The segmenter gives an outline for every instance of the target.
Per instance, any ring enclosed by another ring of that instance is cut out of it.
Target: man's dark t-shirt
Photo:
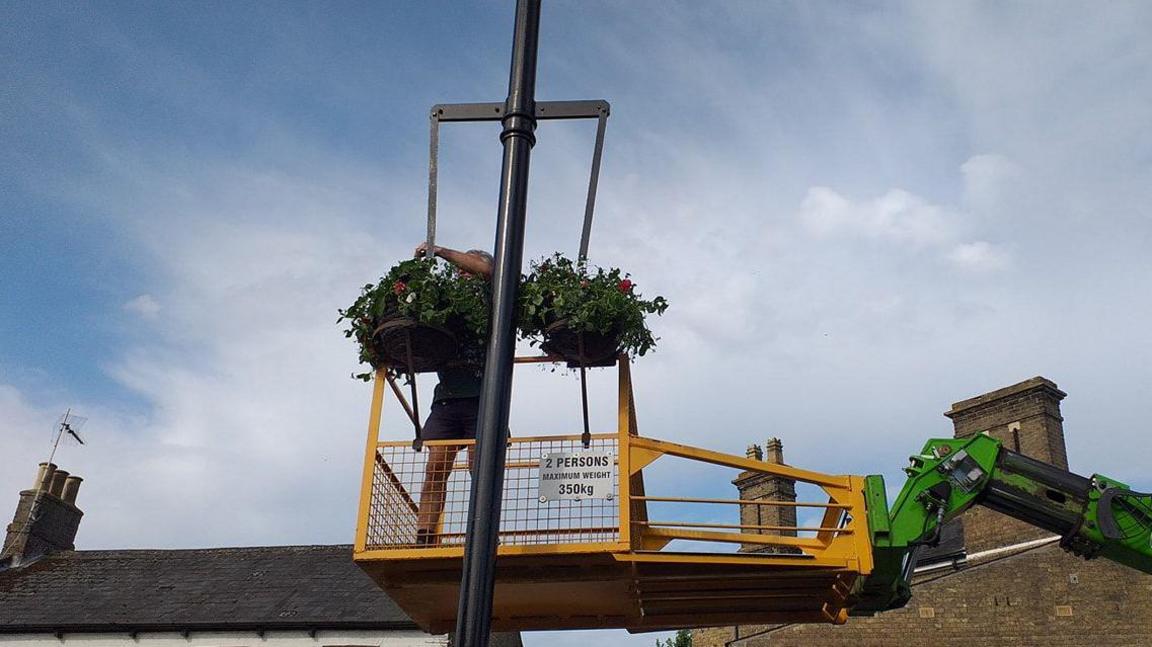
[[[476,398],[480,397],[482,376],[480,367],[474,366],[462,366],[445,368],[437,372],[439,380],[434,392],[434,402],[449,400],[469,398]]]

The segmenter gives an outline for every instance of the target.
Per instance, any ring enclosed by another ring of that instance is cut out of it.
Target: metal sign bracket
[[[556,101],[536,102],[536,120],[597,119],[597,126],[578,257],[583,261],[587,256],[600,170],[607,119],[610,114],[610,104],[604,100],[584,100],[580,101]],[[427,239],[429,251],[435,243],[436,234],[439,131],[441,122],[503,121],[506,105],[502,102],[477,103],[437,104],[430,109],[430,135],[427,220]]]

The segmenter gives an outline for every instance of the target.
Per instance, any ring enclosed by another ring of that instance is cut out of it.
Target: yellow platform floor
[[[843,623],[846,619],[852,586],[859,574],[851,568],[838,568],[758,555],[735,555],[722,561],[705,554],[593,554],[505,555],[498,557],[492,623],[493,631],[622,628],[639,631],[746,623],[753,617],[757,623],[796,622]],[[445,633],[455,628],[462,552],[454,548],[455,556],[425,559],[359,559],[359,563],[412,619],[430,633]]]

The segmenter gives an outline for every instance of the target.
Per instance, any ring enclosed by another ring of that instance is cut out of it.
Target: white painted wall
[[[434,636],[415,630],[404,631],[318,631],[314,638],[304,631],[269,631],[262,637],[255,632],[191,632],[186,639],[181,633],[158,632],[154,633],[140,632],[135,639],[128,633],[65,633],[60,640],[53,634],[0,634],[0,644],[7,646],[52,647],[446,647],[447,635]]]

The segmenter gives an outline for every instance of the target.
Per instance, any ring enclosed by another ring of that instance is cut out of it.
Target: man
[[[452,440],[475,439],[482,378],[482,366],[448,366],[438,372],[439,381],[435,389],[431,411],[422,429],[421,437],[425,440]],[[446,497],[446,489],[460,445],[433,445],[427,447],[428,453],[425,475],[418,511],[417,544],[432,545],[439,543],[438,528]],[[472,275],[489,280],[493,269],[493,257],[486,252],[474,249],[463,252],[444,247],[431,246],[432,253],[454,265],[462,276]],[[428,243],[423,243],[415,249],[416,258],[425,256],[429,250]],[[472,452],[469,450],[469,467],[472,461]]]

